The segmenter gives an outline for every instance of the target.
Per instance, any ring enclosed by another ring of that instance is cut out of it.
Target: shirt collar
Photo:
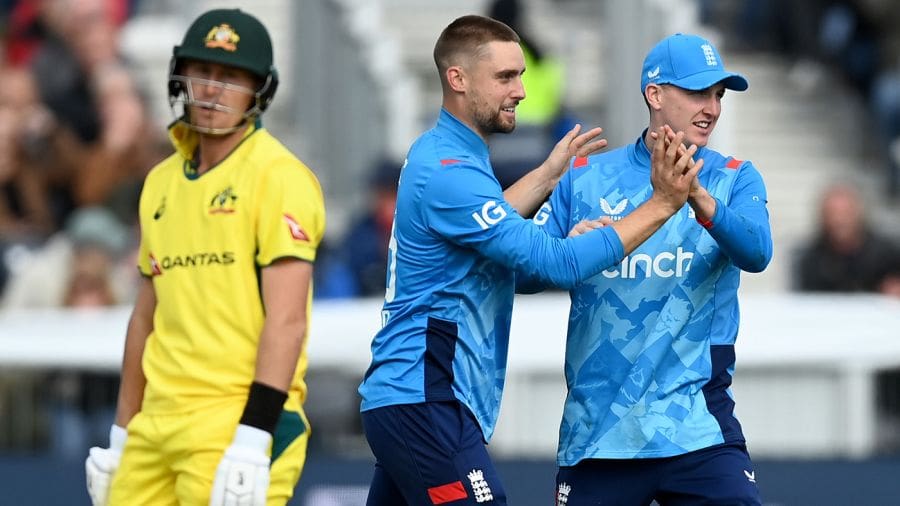
[[[489,158],[489,150],[488,146],[480,136],[473,130],[442,107],[440,113],[437,123],[437,129],[448,132],[452,137],[461,143],[475,155],[482,158]]]
[[[180,120],[176,120],[168,129],[169,138],[176,151],[183,159],[183,169],[185,176],[189,179],[195,179],[200,177],[193,159],[199,140],[199,135],[196,131],[191,130],[189,126]],[[234,147],[226,158],[230,157],[233,152],[238,149],[249,136],[262,128],[262,124],[261,119],[257,117],[253,122],[245,131],[241,139]],[[210,169],[220,166],[224,161],[223,160]]]

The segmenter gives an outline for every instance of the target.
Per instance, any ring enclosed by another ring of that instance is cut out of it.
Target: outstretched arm
[[[579,266],[579,274],[575,278],[571,276],[551,278],[532,268],[520,267],[517,271],[517,291],[528,293],[550,286],[569,288],[573,282],[580,281],[621,260],[622,256],[629,254],[654,233],[675,213],[683,207],[697,174],[704,162],[691,163],[691,156],[698,150],[695,145],[686,150],[679,148],[684,135],[680,132],[673,141],[664,140],[654,144],[651,156],[651,183],[653,187],[653,195],[639,207],[622,219],[611,224],[603,218],[580,222],[568,232]],[[609,255],[597,255],[605,249],[599,247],[597,240],[604,237],[617,245],[618,255],[612,262]],[[546,209],[548,214],[554,212],[554,207],[565,213],[565,198],[554,195]],[[552,221],[549,214],[541,221],[552,224],[552,235],[559,238],[567,232],[559,227],[566,220]],[[565,196],[565,187],[561,192]]]
[[[598,137],[602,132],[602,128],[595,128],[579,135],[582,126],[578,124],[563,137],[555,146],[546,160],[538,167],[528,173],[507,189],[503,194],[505,200],[523,217],[531,217],[550,194],[566,171],[572,158],[587,156],[607,146],[607,140]]]

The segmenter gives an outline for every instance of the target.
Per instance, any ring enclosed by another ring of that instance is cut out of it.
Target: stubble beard
[[[515,120],[509,123],[505,123],[500,119],[500,110],[493,110],[478,96],[474,96],[470,106],[473,113],[474,122],[478,129],[486,135],[490,135],[496,133],[510,133],[514,131],[515,127]]]

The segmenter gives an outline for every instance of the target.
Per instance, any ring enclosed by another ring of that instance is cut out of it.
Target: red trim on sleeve
[[[459,161],[461,160],[453,159],[441,159],[440,162],[442,166],[445,166],[453,164],[461,162]]]
[[[726,163],[726,167],[730,169],[738,169],[743,162],[743,160],[735,159],[737,158],[732,158]]]
[[[434,487],[428,488],[428,494],[433,504],[436,505],[467,498],[467,493],[461,481],[456,481],[456,482]]]
[[[578,168],[582,167],[587,166],[589,160],[585,157],[576,157],[573,162],[573,168]]]

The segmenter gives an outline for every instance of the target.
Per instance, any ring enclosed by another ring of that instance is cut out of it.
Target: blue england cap
[[[726,71],[718,51],[707,39],[694,35],[677,33],[664,39],[651,49],[644,60],[641,77],[641,89],[642,95],[648,84],[670,84],[687,90],[703,90],[722,81],[728,90],[745,91],[749,86],[746,78],[740,74]]]

